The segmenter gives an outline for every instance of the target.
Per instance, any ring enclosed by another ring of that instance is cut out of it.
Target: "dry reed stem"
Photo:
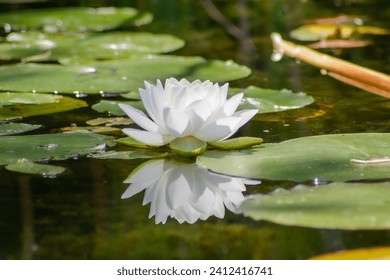
[[[387,98],[390,98],[390,76],[383,73],[348,62],[313,50],[304,46],[295,44],[288,41],[284,41],[280,35],[274,32],[271,36],[274,46],[275,51],[281,54],[285,54],[296,59],[326,70],[327,74],[341,81],[362,89]]]

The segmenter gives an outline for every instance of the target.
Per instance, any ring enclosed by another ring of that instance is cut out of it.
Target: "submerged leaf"
[[[390,156],[390,134],[384,133],[362,133],[360,134],[342,134],[314,136],[298,138],[275,144],[264,144],[257,148],[246,149],[239,152],[227,151],[208,151],[198,157],[198,163],[213,171],[226,174],[251,178],[278,180],[291,180],[301,182],[309,180],[320,181],[342,181],[372,179],[390,179],[390,163],[376,164],[356,164],[350,161],[353,159],[366,160],[374,158],[384,158]]]
[[[191,57],[147,55],[131,57],[127,59],[89,62],[84,65],[68,65],[38,64],[34,63],[7,65],[0,67],[0,90],[19,91],[26,91],[72,93],[77,94],[82,93],[91,94],[114,93],[123,93],[131,91],[137,91],[143,84],[145,80],[154,82],[158,79],[163,80],[167,78],[174,77],[180,78],[185,77],[190,80],[200,79],[201,80],[211,80],[215,82],[221,82],[243,78],[248,76],[251,72],[249,68],[237,64],[231,61],[207,60],[201,57]]]
[[[390,229],[390,205],[389,201],[390,193],[390,183],[368,183],[364,184],[340,183],[333,183],[333,184],[315,187],[311,187],[300,185],[288,191],[284,190],[274,192],[266,195],[261,194],[252,196],[243,203],[241,207],[242,213],[256,220],[266,220],[281,224],[299,226],[319,228],[342,229]]]
[[[20,159],[15,162],[7,165],[5,167],[7,170],[21,173],[30,174],[40,175],[46,177],[54,177],[64,172],[65,168],[63,167],[44,164],[38,164],[26,159]]]
[[[13,11],[0,14],[0,26],[8,25],[13,30],[32,30],[37,29],[44,30],[48,32],[69,31],[101,31],[114,29],[126,24],[132,24],[136,25],[149,23],[152,19],[151,13],[141,13],[136,9],[128,7],[102,7],[98,8],[80,7],[63,7],[61,8],[55,8],[37,9]]]

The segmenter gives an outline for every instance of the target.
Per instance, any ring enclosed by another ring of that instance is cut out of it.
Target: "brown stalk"
[[[362,89],[387,98],[390,98],[390,76],[380,72],[367,68],[318,52],[304,46],[295,44],[288,41],[284,41],[280,35],[274,32],[271,36],[274,46],[275,51],[280,54],[285,54],[296,59],[326,70],[327,74],[341,81]]]

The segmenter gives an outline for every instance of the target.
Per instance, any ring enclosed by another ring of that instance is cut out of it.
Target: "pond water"
[[[143,205],[143,192],[126,199],[120,199],[129,184],[122,183],[134,169],[148,160],[103,160],[81,157],[54,163],[67,168],[66,172],[53,179],[14,173],[0,168],[0,259],[306,259],[325,253],[349,249],[390,245],[390,232],[386,230],[336,230],[286,226],[264,221],[259,222],[227,210],[223,219],[212,217],[188,225],[169,217],[165,224],[156,224],[154,218],[148,218],[150,205]],[[298,137],[336,133],[389,132],[390,122],[390,100],[350,86],[320,74],[318,69],[287,57],[278,62],[271,61],[272,45],[270,34],[277,31],[288,39],[288,32],[310,19],[345,14],[361,17],[367,25],[389,28],[390,5],[388,0],[322,0],[293,1],[287,0],[241,1],[207,1],[143,0],[137,1],[60,1],[50,1],[13,5],[0,2],[0,11],[63,5],[128,6],[151,12],[154,16],[153,22],[136,30],[171,34],[186,40],[186,46],[173,54],[187,56],[198,55],[210,59],[231,60],[251,68],[253,72],[250,77],[232,82],[231,86],[244,88],[250,85],[275,89],[286,88],[313,96],[315,103],[301,109],[260,115],[239,131],[239,135],[262,137],[266,143],[275,143]],[[372,44],[363,48],[345,49],[328,53],[385,73],[390,73],[390,42],[388,36],[369,36]],[[71,111],[44,116],[26,117],[22,122],[44,125],[30,134],[50,133],[72,125],[82,126],[90,119],[109,116],[86,107]],[[295,182],[262,180],[261,184],[248,185],[244,194],[267,193],[277,188],[292,188]],[[102,96],[92,95],[80,98],[90,105],[97,103]]]

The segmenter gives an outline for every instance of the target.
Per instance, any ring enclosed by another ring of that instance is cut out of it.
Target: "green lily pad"
[[[208,144],[216,148],[224,150],[231,150],[247,148],[255,145],[259,145],[263,143],[263,139],[254,137],[237,137],[239,138],[234,138],[226,140],[213,142],[208,142]]]
[[[55,65],[30,63],[24,64],[5,65],[0,67],[0,90],[17,91],[57,92],[64,93],[85,93],[89,94],[100,93],[123,93],[131,91],[137,91],[143,84],[145,80],[155,83],[157,79],[164,79],[172,77],[180,78],[185,77],[190,80],[200,79],[201,80],[210,80],[217,82],[239,79],[246,77],[251,73],[250,69],[230,61],[225,62],[216,60],[207,60],[201,57],[191,57],[147,55],[137,56],[126,59],[91,62],[84,66],[78,65]]]
[[[20,59],[29,61],[40,60],[56,60],[69,57],[76,58],[105,59],[127,57],[137,54],[143,54],[164,53],[176,50],[184,46],[183,40],[168,34],[156,34],[140,32],[120,32],[98,33],[66,33],[46,34],[38,32],[29,32],[25,33],[12,33],[7,36],[7,43],[0,43],[0,59],[5,60],[13,60]]]
[[[141,13],[136,9],[128,7],[117,7],[119,8],[109,7],[94,8],[84,7],[64,7],[62,8],[53,8],[26,10],[21,10],[13,12],[0,13],[0,25],[12,30],[44,30],[48,32],[69,31],[101,31],[114,29],[127,24],[138,25],[149,23],[152,19],[151,13]]]
[[[39,93],[25,93],[5,92],[0,92],[0,108],[3,106],[17,104],[40,104],[55,103],[59,101],[62,97],[61,95],[43,94]]]
[[[117,142],[123,145],[135,148],[141,148],[145,149],[156,148],[153,146],[149,146],[129,136],[130,137],[126,137],[118,139],[117,138]]]
[[[25,123],[7,123],[5,124],[0,124],[0,136],[10,135],[14,134],[18,134],[26,132],[37,129],[43,126],[39,125],[33,125]]]
[[[238,151],[208,151],[198,157],[197,162],[207,168],[220,173],[251,178],[278,180],[291,180],[301,182],[309,180],[322,181],[344,181],[370,179],[390,179],[390,163],[384,159],[390,158],[390,134],[384,133],[362,133],[360,134],[351,134],[327,135],[304,137],[285,141],[278,144],[264,144],[259,147]]]
[[[168,153],[164,152],[158,152],[147,150],[140,150],[138,151],[111,151],[98,153],[87,156],[89,157],[99,159],[122,159],[126,160],[133,159],[143,159],[160,158],[164,157],[168,155]]]
[[[202,153],[206,150],[207,146],[207,143],[200,140],[194,137],[186,137],[182,138],[178,138],[169,143],[170,148],[177,154],[181,156],[188,157],[194,157]]]
[[[111,100],[100,100],[98,103],[94,104],[91,108],[98,112],[102,113],[105,112],[109,113],[111,115],[120,116],[124,116],[126,115],[122,109],[117,105],[120,103],[127,104],[139,109],[144,110],[144,108],[141,101],[121,101],[115,100],[117,101]]]
[[[266,195],[255,195],[246,200],[241,206],[241,210],[243,214],[257,220],[266,220],[281,224],[308,227],[321,228],[359,230],[390,229],[390,183],[368,183],[364,184],[348,183],[335,183],[328,185],[313,187],[309,187],[300,185],[288,191],[284,190],[279,190]]]
[[[259,109],[259,113],[266,113],[283,111],[288,110],[301,108],[310,104],[314,102],[314,98],[303,93],[294,93],[289,90],[285,89],[281,90],[266,89],[253,86],[250,86],[246,88],[230,88],[229,93],[229,97],[240,92],[244,92],[244,97],[242,102],[239,107],[239,109]]]
[[[78,133],[68,133],[46,134],[36,135],[14,136],[6,136],[0,137],[0,165],[7,165],[21,159],[26,159],[34,162],[38,161],[57,160],[62,160],[101,151],[107,146],[111,146],[115,144],[108,137],[96,134],[88,133]]]
[[[26,159],[20,159],[15,162],[7,165],[6,164],[5,168],[10,171],[28,174],[31,174],[40,175],[44,177],[48,177],[52,178],[64,172],[65,168],[63,167],[44,164],[41,164],[35,163]]]
[[[61,112],[68,111],[88,106],[88,104],[84,101],[73,98],[63,96],[59,96],[48,94],[44,94],[45,97],[42,99],[46,99],[48,95],[49,96],[48,100],[56,100],[56,103],[32,104],[16,104],[0,108],[0,120],[8,120],[17,119],[23,117],[35,116],[56,113]],[[29,93],[33,96],[37,96],[37,94]],[[42,101],[41,97],[42,93],[38,99]]]
[[[337,37],[346,39],[351,37],[353,33],[363,34],[380,35],[390,35],[390,30],[378,27],[370,26],[348,25],[322,24],[307,24],[299,27],[290,32],[290,36],[296,40],[307,41],[317,41],[325,39],[331,37]]]

